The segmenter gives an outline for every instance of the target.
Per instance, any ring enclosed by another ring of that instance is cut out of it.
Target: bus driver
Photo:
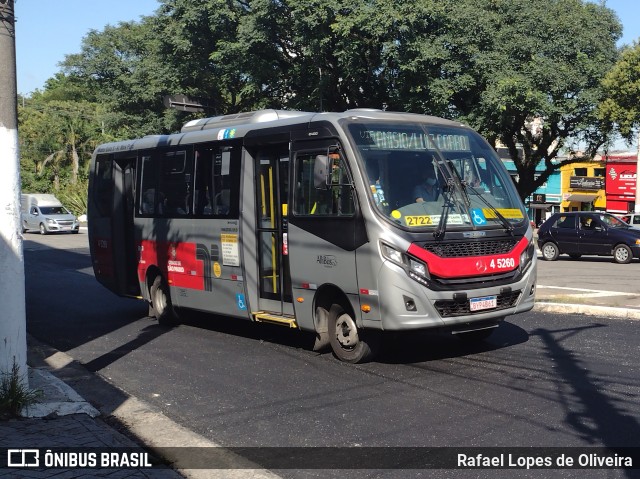
[[[416,185],[413,191],[413,197],[416,203],[427,201],[437,201],[439,194],[439,188],[437,184],[437,180],[435,176],[435,172],[432,166],[429,166],[422,171],[422,181],[420,184]]]

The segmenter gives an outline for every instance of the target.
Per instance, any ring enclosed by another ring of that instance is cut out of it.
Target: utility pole
[[[0,373],[12,372],[13,364],[17,365],[23,384],[27,387],[26,340],[25,276],[24,271],[23,242],[21,233],[20,198],[21,193],[17,125],[17,97],[14,0],[0,0],[0,264],[2,268],[0,272]]]

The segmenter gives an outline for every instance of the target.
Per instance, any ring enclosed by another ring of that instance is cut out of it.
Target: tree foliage
[[[163,107],[163,96],[181,94],[200,99],[209,106],[208,116],[265,108],[338,111],[353,108],[377,108],[431,114],[467,122],[495,143],[500,142],[508,147],[519,171],[519,192],[524,199],[547,179],[558,166],[553,160],[580,140],[591,155],[606,139],[611,123],[596,113],[596,106],[604,99],[600,82],[617,58],[616,42],[622,29],[614,13],[603,5],[580,0],[356,0],[346,3],[334,0],[161,0],[156,13],[137,22],[126,22],[87,34],[80,52],[66,57],[62,73],[46,86],[47,101],[77,101],[93,107],[101,122],[97,138],[115,139],[175,131],[193,115]],[[42,137],[41,151],[53,151],[61,141]],[[533,171],[542,160],[548,169],[537,179]]]
[[[484,15],[477,18],[485,27],[471,37],[485,37],[484,42],[465,44],[464,38],[455,43],[465,46],[466,69],[474,78],[470,89],[459,89],[454,104],[461,117],[491,140],[498,140],[508,148],[518,170],[520,181],[518,187],[521,197],[525,198],[546,181],[551,173],[561,166],[554,161],[561,151],[573,150],[573,143],[581,142],[586,150],[584,157],[592,157],[606,139],[608,132],[598,120],[595,108],[602,97],[601,80],[617,57],[615,43],[621,33],[621,27],[613,12],[602,5],[576,0],[546,0],[542,2],[481,0],[474,2],[474,7],[468,2],[457,4],[463,13],[458,18],[469,25],[474,11],[481,10]],[[536,180],[535,169],[542,160],[547,168]],[[522,146],[523,158],[518,158],[517,145]]]
[[[95,104],[82,99],[85,93],[78,93],[71,84],[62,75],[48,81],[46,92],[37,92],[19,105],[18,112],[19,117],[22,185],[23,191],[44,192],[56,193],[67,188],[86,188],[89,159],[93,150],[101,140],[99,112],[100,108]]]
[[[610,124],[615,125],[615,129],[630,143],[635,130],[640,124],[640,44],[636,43],[624,49],[619,60],[603,80],[603,85],[605,92],[605,98],[600,105],[599,113],[602,120]]]

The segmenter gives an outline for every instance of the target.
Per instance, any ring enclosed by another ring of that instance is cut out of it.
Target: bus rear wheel
[[[163,326],[175,326],[178,322],[177,316],[172,305],[168,288],[161,275],[156,276],[150,289],[150,294],[152,314],[155,316],[159,324]]]
[[[350,363],[359,363],[368,361],[372,359],[378,351],[380,342],[379,335],[374,332],[368,332],[358,328],[352,315],[345,310],[340,304],[333,304],[329,312],[328,331],[330,343],[335,356],[342,361]]]

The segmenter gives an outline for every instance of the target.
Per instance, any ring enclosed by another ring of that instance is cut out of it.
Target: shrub
[[[13,416],[18,416],[22,408],[38,402],[43,392],[39,390],[32,390],[27,387],[21,379],[19,368],[14,359],[14,361],[11,371],[3,374],[0,380],[0,417]]]

